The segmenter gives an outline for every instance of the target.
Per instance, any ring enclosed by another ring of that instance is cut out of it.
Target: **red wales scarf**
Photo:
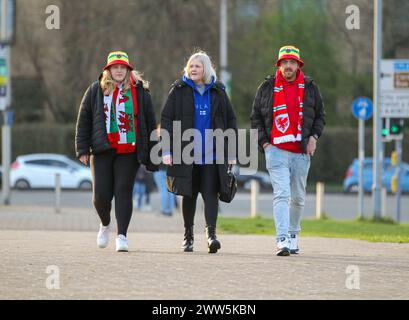
[[[290,124],[290,120],[287,109],[284,91],[284,82],[285,80],[282,76],[280,70],[277,70],[275,78],[274,91],[273,114],[273,140],[274,144],[277,144],[289,142],[301,141],[301,132],[303,116],[303,105],[305,84],[304,81],[304,74],[300,69],[298,76],[294,81],[297,83],[298,91],[298,99],[299,103],[297,132],[294,132]]]
[[[136,89],[134,85],[131,85],[131,88],[125,92],[120,84],[109,96],[104,96],[104,109],[106,129],[111,147],[116,149],[118,153],[131,153],[135,151],[137,134],[137,112],[138,108],[136,96]]]

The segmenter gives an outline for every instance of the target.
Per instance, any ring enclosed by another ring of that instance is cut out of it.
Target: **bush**
[[[64,125],[58,124],[35,123],[31,124],[20,124],[12,127],[12,161],[19,155],[34,153],[61,153],[71,157],[75,157],[74,139],[75,135],[75,124],[70,124]]]

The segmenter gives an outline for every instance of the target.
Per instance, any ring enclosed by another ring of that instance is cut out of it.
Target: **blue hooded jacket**
[[[214,143],[211,134],[206,137],[205,130],[208,129],[212,129],[211,118],[211,89],[214,84],[214,79],[213,77],[211,83],[205,85],[205,89],[202,95],[199,91],[195,83],[190,79],[183,75],[183,81],[193,89],[194,96],[195,110],[194,128],[200,132],[201,137],[194,137],[195,144],[194,149],[194,164],[201,165],[208,163],[212,163],[214,160]]]

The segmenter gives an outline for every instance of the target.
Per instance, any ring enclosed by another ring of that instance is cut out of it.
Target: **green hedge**
[[[64,125],[58,124],[35,123],[31,124],[25,124],[17,125],[12,128],[12,161],[19,155],[34,153],[60,153],[65,154],[71,157],[75,157],[74,139],[75,135],[75,124],[70,124]]]
[[[358,140],[357,129],[353,128],[326,128],[323,135],[318,143],[317,151],[312,161],[309,177],[309,182],[322,181],[328,183],[341,183],[345,175],[347,168],[353,159],[357,157],[358,149]],[[48,152],[65,154],[71,157],[75,157],[74,143],[75,125],[71,124],[64,125],[54,124],[34,123],[36,124],[21,124],[17,125],[12,128],[12,161],[17,156],[23,154]],[[372,129],[368,128],[366,132],[366,156],[372,156]],[[403,153],[403,160],[409,162],[409,134],[408,130],[405,134]],[[390,156],[390,153],[394,147],[393,143],[387,143],[385,150],[386,156]],[[265,171],[265,162],[264,157],[260,153],[259,164],[259,168]]]

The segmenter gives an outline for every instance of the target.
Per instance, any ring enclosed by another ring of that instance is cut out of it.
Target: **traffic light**
[[[395,118],[391,118],[390,121],[390,134],[393,135],[399,135],[403,133],[404,120],[403,119]]]
[[[388,139],[386,140],[401,139],[402,137],[404,126],[404,120],[400,118],[382,118],[382,137]]]
[[[387,118],[382,118],[382,137],[386,138],[387,137],[389,136],[389,124],[390,124],[389,120],[391,119]]]

